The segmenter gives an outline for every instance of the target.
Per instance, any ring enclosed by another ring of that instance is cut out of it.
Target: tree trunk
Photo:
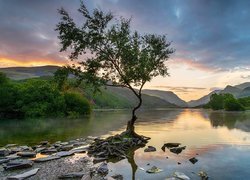
[[[134,136],[139,136],[135,133],[134,128],[134,126],[136,119],[137,121],[136,110],[139,109],[142,103],[142,101],[141,94],[140,94],[136,97],[138,97],[139,101],[138,105],[133,109],[132,113],[132,117],[130,121],[128,121],[127,126],[126,132],[131,135]]]

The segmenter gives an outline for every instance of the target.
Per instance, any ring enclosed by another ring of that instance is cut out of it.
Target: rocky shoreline
[[[90,136],[85,139],[80,139],[72,140],[68,142],[61,142],[59,141],[51,144],[47,141],[41,141],[38,145],[32,146],[19,146],[15,144],[9,144],[1,148],[0,149],[0,179],[28,179],[32,180],[39,179],[48,179],[52,180],[57,179],[67,179],[71,178],[78,179],[103,179],[108,173],[108,169],[106,163],[104,162],[97,165],[94,164],[94,158],[88,157],[86,153],[91,143],[93,143],[96,138]]]

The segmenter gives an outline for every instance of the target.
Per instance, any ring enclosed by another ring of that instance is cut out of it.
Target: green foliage
[[[20,106],[21,110],[25,115],[25,117],[33,117],[52,116],[59,116],[63,114],[65,108],[65,104],[64,99],[60,92],[56,87],[54,84],[47,82],[49,81],[35,79],[31,79],[21,84],[20,92],[21,96],[20,101],[19,99],[18,105]]]
[[[214,93],[216,94],[212,94],[210,98],[209,106],[214,110],[219,110],[224,108],[224,102],[223,95],[219,94]]]
[[[73,116],[77,116],[90,113],[90,105],[87,99],[80,94],[71,92],[69,93],[60,91],[57,86],[53,81],[41,79],[31,79],[23,81],[13,82],[8,80],[4,75],[0,74],[1,83],[0,90],[0,118],[5,118],[28,117],[44,117]]]
[[[205,106],[212,108],[214,110],[218,110],[225,109],[227,111],[243,111],[244,109],[243,105],[237,99],[236,100],[232,94],[227,93],[225,94],[215,94],[211,95],[209,103]]]
[[[245,97],[243,98],[239,98],[238,100],[240,104],[244,106],[245,109],[249,109],[250,111],[250,97]]]
[[[73,115],[75,116],[89,114],[91,111],[91,107],[87,99],[83,97],[80,93],[72,92],[66,92],[64,95],[65,102],[66,106],[66,113],[71,116]]]
[[[54,79],[57,85],[59,90],[64,90],[66,89],[65,85],[66,87],[68,77],[70,72],[69,68],[65,67],[61,67],[63,68],[59,68],[54,74]]]
[[[0,73],[0,85],[6,84],[9,80],[5,74],[1,72]]]

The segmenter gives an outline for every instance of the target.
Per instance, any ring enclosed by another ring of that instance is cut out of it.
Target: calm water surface
[[[206,171],[211,179],[250,179],[250,112],[214,112],[206,110],[190,109],[169,109],[167,110],[152,110],[142,111],[138,114],[139,118],[136,127],[137,134],[142,134],[151,138],[148,144],[157,147],[157,152],[144,153],[144,148],[136,150],[129,160],[125,159],[116,163],[109,163],[110,175],[117,174],[122,174],[126,180],[132,178],[144,180],[149,179],[165,179],[170,176],[173,172],[178,171],[185,173],[192,179],[200,179],[196,174],[200,171]],[[111,112],[96,112],[90,117],[79,119],[62,119],[30,120],[0,121],[0,146],[9,143],[27,144],[31,145],[43,140],[48,140],[52,142],[60,140],[69,140],[90,135],[95,136],[116,134],[124,130],[126,122],[130,117],[130,111],[113,111]],[[164,153],[161,149],[162,145],[167,142],[178,142],[188,147],[179,155],[174,154],[167,150]],[[147,174],[143,169],[147,170],[154,165],[164,170],[157,174]],[[194,165],[187,160],[192,157],[196,157],[199,161]]]

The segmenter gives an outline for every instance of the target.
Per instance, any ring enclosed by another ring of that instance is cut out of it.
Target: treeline
[[[216,94],[211,95],[209,103],[208,103],[203,107],[208,108],[210,108],[214,110],[223,110],[223,109],[227,111],[243,111],[247,109],[250,109],[250,97],[241,98],[237,99],[231,94],[228,93],[224,94],[218,94],[214,93]]]
[[[58,80],[54,79],[49,80],[38,78],[31,79],[20,81],[13,81],[7,78],[5,74],[0,73],[0,118],[16,118],[39,117],[48,117],[69,116],[74,117],[91,113],[91,106],[88,100],[79,92],[75,91],[72,89],[63,90],[59,85]]]

